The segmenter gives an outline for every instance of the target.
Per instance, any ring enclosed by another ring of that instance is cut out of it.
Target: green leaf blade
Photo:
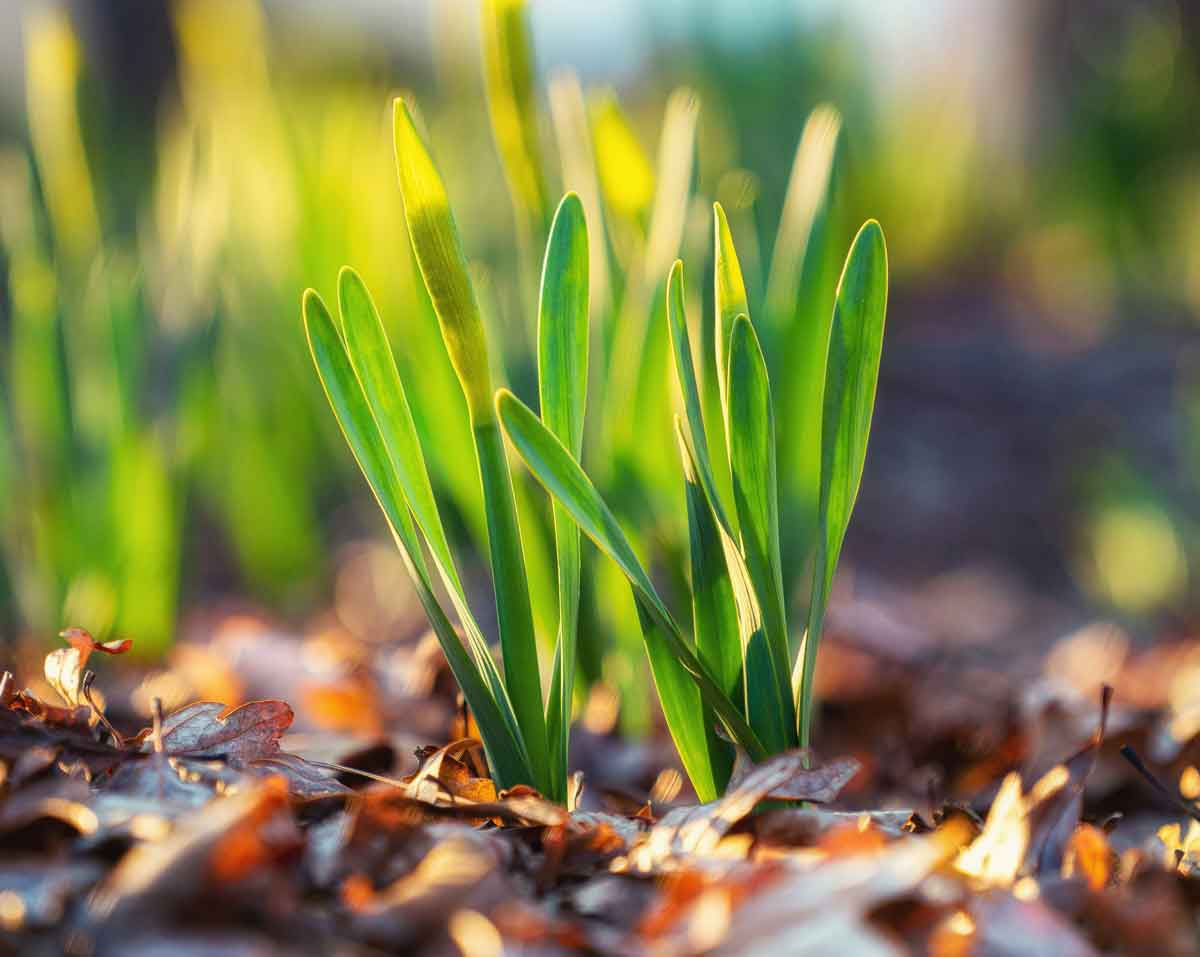
[[[515,717],[494,671],[491,680],[467,653],[432,590],[412,518],[395,475],[390,470],[387,452],[347,355],[341,336],[327,308],[315,292],[309,289],[303,297],[302,310],[306,335],[317,372],[337,421],[388,522],[424,608],[460,687],[479,724],[490,766],[503,786],[533,781],[533,775]]]
[[[552,794],[559,789],[550,776],[549,753],[540,676],[540,669],[514,492],[499,426],[493,415],[488,421],[475,425],[474,435],[484,496],[490,554],[506,686],[513,703],[523,736],[528,745],[538,787],[543,793]]]
[[[714,203],[714,297],[716,312],[716,372],[722,409],[728,407],[728,375],[730,346],[734,320],[740,315],[749,315],[749,308],[743,276],[726,215],[720,203]]]
[[[841,117],[833,107],[821,104],[810,113],[797,148],[772,255],[765,302],[767,339],[779,347],[787,375],[777,382],[776,405],[783,442],[780,446],[780,476],[786,534],[783,544],[790,587],[799,576],[810,573],[820,531],[821,428],[825,373],[837,282],[843,263],[843,251],[834,244],[843,235],[836,179]]]
[[[467,261],[450,207],[444,183],[404,101],[397,97],[394,103],[394,134],[396,163],[409,234],[420,272],[430,296],[450,358],[462,386],[473,422],[489,420],[492,414],[490,370],[483,324],[474,290],[469,277]]]
[[[588,374],[589,250],[587,227],[582,203],[577,195],[569,192],[562,200],[554,218],[544,260],[539,308],[538,339],[539,395],[542,421],[578,461],[582,450]],[[547,712],[547,730],[556,780],[566,780],[573,683],[576,668],[581,564],[580,531],[561,503],[554,502],[553,513],[557,568],[559,623],[551,699]]]
[[[488,679],[494,696],[505,697],[503,682],[490,651],[467,602],[437,508],[418,435],[384,327],[367,288],[353,268],[344,267],[338,281],[340,328],[344,351],[370,415],[373,433],[365,422],[360,430],[382,445],[383,466],[394,489],[393,495],[400,496],[406,521],[410,513],[431,554],[465,630],[477,666]]]
[[[587,389],[588,343],[589,243],[583,207],[577,193],[566,193],[555,216],[543,266],[539,318],[538,354],[539,368],[539,394],[543,422],[577,458],[581,451]]]
[[[871,219],[859,231],[848,254],[837,293],[830,342],[824,394],[820,499],[822,521],[807,632],[802,652],[798,709],[802,742],[807,740],[812,702],[812,676],[825,611],[841,549],[861,483],[874,406],[887,304],[888,271],[886,245],[881,227]]]
[[[482,489],[506,685],[533,763],[537,788],[549,794],[558,788],[551,782],[539,663],[526,568],[512,482],[492,404],[492,387],[484,326],[443,181],[402,99],[394,102],[395,156],[411,243],[442,332],[442,336],[468,404]]]
[[[457,572],[436,503],[412,414],[380,316],[363,281],[353,269],[345,266],[338,276],[338,291],[341,328],[347,354],[370,410],[390,466],[423,535],[448,577],[447,586],[461,591]]]
[[[793,743],[793,707],[789,681],[788,638],[780,556],[777,490],[776,486],[774,417],[765,361],[754,327],[743,313],[736,318],[731,331],[728,404],[729,444],[735,507],[739,524],[743,554],[763,618],[763,630],[751,637],[747,652],[748,701],[762,706],[757,723],[751,713],[752,723],[764,738],[786,747]]]
[[[676,375],[683,403],[690,449],[695,457],[698,481],[708,497],[717,522],[722,531],[731,537],[736,537],[734,521],[718,491],[711,464],[702,409],[702,403],[687,323],[684,297],[683,264],[677,260],[669,273],[666,295],[667,306],[666,311]]]
[[[760,760],[766,753],[761,741],[733,703],[720,689],[708,669],[698,658],[658,594],[613,515],[589,479],[563,446],[529,409],[507,390],[499,390],[496,401],[499,417],[509,441],[537,479],[569,512],[581,529],[605,554],[616,562],[633,586],[638,600],[658,624],[674,655],[693,679],[703,700],[711,706],[734,739],[753,757]]]
[[[697,475],[692,456],[677,418],[676,432],[684,473],[688,516],[693,618],[699,656],[710,669],[722,690],[735,701],[741,692],[742,667],[737,610],[721,540],[721,534]]]
[[[714,801],[723,790],[732,770],[732,754],[729,745],[717,737],[709,721],[711,711],[705,704],[693,678],[680,662],[662,626],[647,610],[641,601],[635,597],[639,619],[653,679],[667,725],[686,771],[700,801]]]
[[[515,208],[539,234],[544,235],[548,199],[537,133],[533,67],[533,50],[527,22],[525,0],[484,0],[481,12],[484,70],[491,124]]]
[[[764,572],[747,564],[745,550],[737,548],[739,512],[727,510],[719,496],[709,457],[698,384],[695,372],[685,313],[681,263],[676,262],[668,280],[667,313],[678,381],[683,400],[688,434],[682,437],[684,449],[692,458],[691,469],[702,489],[715,524],[728,575],[735,598],[739,628],[737,645],[742,659],[744,713],[764,744],[775,751],[784,749],[792,744],[793,707],[788,680],[786,627],[776,593],[758,577]],[[743,423],[727,415],[732,433],[741,431]],[[765,600],[775,601],[776,607],[767,606]]]

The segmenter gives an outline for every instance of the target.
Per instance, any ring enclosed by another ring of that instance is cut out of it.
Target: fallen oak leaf
[[[417,754],[422,761],[420,768],[413,774],[403,780],[406,797],[433,806],[442,806],[460,804],[493,803],[498,796],[492,779],[474,775],[460,757],[466,757],[472,749],[479,747],[478,739],[466,737],[458,739],[432,751],[423,750]]]
[[[770,781],[770,789],[762,799],[805,801],[827,803],[832,802],[862,767],[856,759],[847,757],[839,758],[824,764],[817,763],[812,749],[801,748],[781,753],[758,765],[752,763],[744,751],[738,750],[736,763],[726,790],[726,794],[744,787],[757,789]]]
[[[739,774],[724,796],[716,801],[692,807],[677,808],[669,812],[651,828],[644,843],[633,849],[629,861],[635,871],[652,871],[668,864],[674,856],[711,854],[733,826],[749,815],[759,803],[769,799],[830,802],[859,770],[859,762],[849,758],[838,759],[825,766],[809,767],[812,755],[803,748],[781,753]]]
[[[217,702],[197,702],[171,713],[162,722],[162,745],[166,754],[198,758],[223,758],[235,767],[279,754],[279,739],[293,721],[294,715],[289,705],[277,698],[248,702],[232,710]],[[150,730],[146,729],[138,735],[142,752],[153,751],[153,743],[149,740]]]

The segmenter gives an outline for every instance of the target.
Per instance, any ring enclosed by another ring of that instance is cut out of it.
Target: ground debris
[[[1192,954],[1200,872],[1200,748],[1183,698],[1154,690],[1154,661],[1200,669],[1200,656],[1141,656],[1097,631],[1073,635],[1050,657],[1042,683],[991,678],[973,706],[966,672],[944,663],[921,677],[921,695],[940,680],[953,689],[935,706],[881,676],[875,721],[867,721],[871,682],[858,678],[856,711],[842,713],[835,689],[822,726],[833,760],[796,750],[754,765],[741,756],[724,797],[696,805],[676,767],[650,763],[660,746],[589,730],[566,808],[525,787],[497,789],[468,716],[426,655],[410,656],[432,711],[408,723],[395,707],[371,718],[355,716],[384,686],[365,649],[338,649],[356,668],[316,695],[291,667],[282,686],[301,690],[298,709],[320,703],[318,720],[303,716],[230,657],[219,677],[224,689],[266,694],[251,700],[177,702],[147,728],[129,734],[143,689],[105,696],[87,663],[92,652],[120,653],[128,644],[100,643],[77,631],[22,691],[12,674],[0,681],[0,935],[5,952],[88,954],[617,954],[938,954]],[[1082,661],[1110,647],[1102,677],[1118,689],[1114,698],[1086,676]],[[222,644],[174,654],[178,661],[219,661]],[[994,722],[964,738],[967,721]]]

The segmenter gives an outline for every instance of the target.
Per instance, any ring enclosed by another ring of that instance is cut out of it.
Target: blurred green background
[[[666,1],[497,3],[487,15],[526,17],[532,82],[514,146],[485,77],[478,3],[364,0],[335,4],[238,0],[84,0],[6,3],[0,13],[0,621],[5,636],[49,635],[66,623],[135,637],[142,653],[159,655],[195,611],[232,602],[296,626],[331,612],[347,628],[386,639],[401,619],[364,615],[355,588],[366,576],[376,604],[403,604],[407,586],[383,547],[385,532],[321,396],[300,332],[299,293],[312,285],[329,298],[342,263],[361,271],[387,322],[451,527],[464,553],[482,541],[483,521],[463,405],[409,251],[390,145],[390,95],[413,95],[452,196],[503,378],[528,399],[534,391],[531,337],[544,228],[563,187],[592,183],[593,321],[602,337],[620,313],[653,315],[669,261],[684,257],[696,321],[711,310],[710,201],[729,211],[754,309],[767,302],[779,358],[797,311],[772,266],[796,148],[812,109],[827,103],[811,130],[837,143],[824,228],[840,260],[858,223],[874,215],[887,231],[893,284],[875,430],[847,555],[849,589],[925,609],[923,621],[998,637],[1024,625],[1013,607],[1051,609],[1033,627],[1055,632],[1100,613],[1147,635],[1194,624],[1200,517],[1200,127],[1200,9],[1170,0],[1079,5],[1063,0],[897,3]],[[585,459],[666,581],[684,573],[682,496],[666,417],[642,416],[641,393],[669,381],[658,321],[641,341],[607,341],[608,396],[592,417]],[[583,671],[623,686],[643,670],[633,607],[611,569],[593,560],[586,598]],[[547,589],[553,566],[543,497],[518,487],[534,585]],[[773,359],[776,388],[803,389],[799,371]],[[791,284],[826,282],[811,249]],[[678,210],[660,210],[672,176],[682,181]],[[787,435],[781,436],[781,486],[789,483]],[[648,454],[628,438],[662,432]]]

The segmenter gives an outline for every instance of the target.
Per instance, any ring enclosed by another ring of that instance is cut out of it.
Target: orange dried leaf
[[[1081,876],[1091,891],[1101,891],[1108,883],[1112,874],[1113,853],[1104,832],[1092,825],[1082,824],[1075,830],[1068,844],[1061,871],[1064,877]]]

